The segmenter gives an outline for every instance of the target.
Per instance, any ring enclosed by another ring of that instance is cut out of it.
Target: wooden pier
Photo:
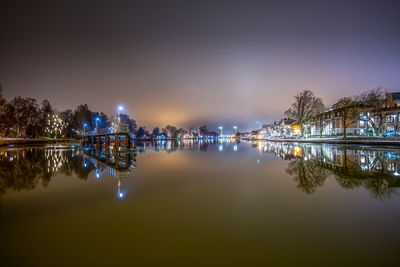
[[[134,148],[134,135],[133,135],[127,131],[123,131],[113,132],[108,128],[90,132],[83,137],[82,144],[85,147],[99,148],[103,148],[108,150],[113,149],[111,150],[129,149]]]

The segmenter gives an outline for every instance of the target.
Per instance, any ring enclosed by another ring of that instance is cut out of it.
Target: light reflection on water
[[[176,265],[229,265],[263,265],[267,263],[320,265],[327,265],[325,260],[335,253],[335,259],[330,259],[332,265],[380,265],[394,262],[400,236],[396,230],[399,222],[400,149],[291,143],[218,141],[214,140],[199,141],[183,140],[179,142],[166,141],[137,143],[134,150],[117,152],[76,148],[48,147],[20,147],[0,150],[0,255],[6,264],[51,266],[63,258],[63,265],[72,265],[71,259],[82,260],[82,264],[124,265],[132,260],[132,252],[137,264]],[[45,258],[40,256],[42,249],[49,251]],[[119,257],[116,261],[109,252],[118,253]]]
[[[308,194],[314,193],[318,187],[322,187],[325,181],[329,175],[333,175],[340,186],[347,189],[354,189],[360,187],[366,188],[374,197],[382,199],[389,197],[397,193],[396,189],[400,187],[400,150],[393,148],[381,148],[371,147],[349,146],[320,145],[310,144],[267,142],[259,142],[251,144],[261,152],[269,153],[273,153],[282,159],[290,161],[286,170],[286,172],[292,176],[297,183],[297,188]]]
[[[128,179],[136,167],[137,153],[153,152],[198,151],[214,153],[218,151],[224,153],[240,153],[239,148],[240,144],[235,141],[229,141],[219,142],[215,140],[204,140],[198,141],[184,140],[179,142],[168,141],[146,142],[137,143],[134,150],[119,152],[104,150],[72,148],[37,147],[4,149],[0,150],[0,170],[2,182],[0,184],[0,193],[4,194],[9,188],[17,191],[34,189],[37,184],[48,185],[52,176],[58,173],[86,180],[92,174],[95,179],[99,179],[106,173],[115,178],[117,186],[116,195],[119,199],[125,197],[125,193],[121,188],[124,179]],[[348,189],[362,187],[366,188],[374,197],[383,199],[397,193],[396,189],[400,186],[400,150],[395,148],[385,148],[350,146],[320,145],[312,144],[270,142],[258,141],[250,143],[252,147],[258,151],[256,160],[257,164],[262,164],[262,155],[266,153],[273,154],[289,163],[285,171],[293,177],[298,189],[308,194],[314,193],[318,188],[322,186],[329,175],[333,175],[341,187]],[[247,150],[244,154],[250,154]]]

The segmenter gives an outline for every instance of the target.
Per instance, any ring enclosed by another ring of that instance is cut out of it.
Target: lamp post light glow
[[[87,123],[84,123],[83,126],[83,134],[85,137],[85,128],[88,126]]]
[[[124,109],[125,108],[121,105],[120,104],[117,108],[117,115],[118,123],[120,123],[120,111],[121,113]]]
[[[100,120],[99,116],[98,118],[97,116],[95,122],[96,120],[96,134],[98,131],[98,123]]]

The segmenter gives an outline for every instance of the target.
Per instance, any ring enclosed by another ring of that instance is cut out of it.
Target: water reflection
[[[83,155],[84,163],[84,167],[93,166],[95,170],[95,178],[100,179],[103,173],[106,172],[117,180],[117,185],[116,196],[122,200],[126,195],[125,191],[122,190],[122,186],[123,180],[128,179],[131,173],[132,169],[136,168],[136,153],[132,151],[120,152],[113,152],[109,150],[97,150],[85,149]]]
[[[86,179],[91,171],[91,169],[81,167],[83,159],[78,150],[74,149],[64,149],[60,148],[56,149],[36,148],[17,148],[4,150],[0,150],[0,194],[4,194],[8,188],[17,191],[34,189],[38,184],[42,184],[45,187],[47,187],[53,175],[57,173],[61,173],[67,176],[71,176],[74,175],[80,179]]]
[[[19,148],[0,150],[0,194],[4,194],[9,189],[17,191],[34,189],[40,184],[47,187],[54,175],[59,174],[67,176],[75,176],[80,179],[87,180],[90,174],[93,173],[95,179],[100,179],[105,172],[116,179],[116,196],[119,198],[124,198],[126,193],[122,190],[123,180],[128,179],[132,169],[136,168],[136,153],[131,151],[114,153],[109,151],[101,150],[84,150],[75,148],[45,147],[33,147],[29,148]]]
[[[400,157],[400,150],[392,148],[378,148],[353,146],[341,146],[308,144],[265,142],[256,142],[251,145],[257,148],[259,152],[264,152],[273,153],[282,159],[290,161],[286,170],[287,173],[294,177],[298,188],[302,191],[308,194],[314,193],[318,188],[323,186],[328,176],[332,175],[341,187],[348,189],[365,188],[376,198],[383,199],[397,193],[395,189],[400,187],[400,175],[399,171]]]
[[[188,140],[183,139],[178,141],[171,141],[161,140],[150,142],[149,141],[145,142],[137,142],[135,145],[138,152],[145,152],[147,148],[155,151],[164,151],[168,153],[174,152],[180,150],[199,150],[205,152],[211,147],[218,146],[218,150],[222,152],[224,148],[232,146],[233,151],[238,151],[238,145],[241,141],[234,139],[226,139],[222,140],[212,139],[206,139],[194,140],[192,139]]]
[[[86,180],[90,177],[100,181],[105,174],[115,180],[115,196],[122,199],[126,197],[127,190],[125,181],[132,175],[137,163],[136,155],[147,151],[172,153],[181,150],[223,154],[232,153],[244,158],[255,154],[247,143],[243,144],[234,140],[223,141],[212,140],[205,140],[182,140],[178,142],[167,141],[145,142],[135,144],[135,150],[115,152],[107,150],[83,150],[79,148],[43,147],[17,148],[0,150],[0,195],[5,193],[9,189],[17,191],[34,189],[39,184],[47,187],[54,175],[76,176],[80,179]],[[273,153],[282,159],[289,162],[284,171],[293,177],[298,189],[308,194],[312,194],[324,185],[328,177],[332,176],[341,187],[348,189],[365,188],[376,198],[383,199],[396,194],[396,188],[400,187],[400,150],[393,148],[381,148],[288,143],[266,142],[252,142],[252,146],[257,149],[257,164],[263,164],[262,154]]]

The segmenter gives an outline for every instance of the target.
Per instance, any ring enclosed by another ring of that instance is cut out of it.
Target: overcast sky
[[[150,129],[170,123],[180,127],[197,126],[206,122],[212,128],[221,125],[230,129],[235,123],[241,130],[255,128],[255,121],[270,122],[280,119],[298,91],[305,89],[313,90],[328,106],[342,96],[352,96],[372,87],[382,86],[392,91],[400,91],[400,5],[393,1],[235,1],[218,2],[192,1],[69,1],[7,1],[1,4],[0,78],[7,100],[19,95],[33,97],[41,101],[46,98],[60,111],[86,102],[91,109],[113,115],[117,104],[124,104],[129,114],[136,119],[139,125],[146,125]]]

